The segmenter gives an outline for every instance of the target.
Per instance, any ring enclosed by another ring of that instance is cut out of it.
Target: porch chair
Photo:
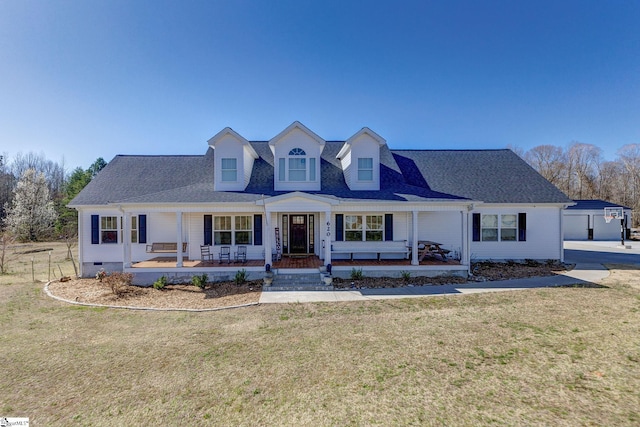
[[[237,250],[234,254],[234,256],[235,262],[239,262],[246,263],[246,259],[247,247],[245,246],[238,246]]]
[[[208,245],[201,245],[201,259],[203,262],[208,261],[213,262],[213,255],[210,250],[211,247]]]
[[[226,260],[229,265],[230,263],[230,247],[228,246],[222,246],[220,249],[219,257],[219,261],[221,264],[223,260]]]

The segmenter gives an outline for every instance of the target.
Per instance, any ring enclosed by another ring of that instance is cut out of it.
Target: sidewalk
[[[361,301],[383,299],[406,298],[449,295],[459,295],[475,293],[505,291],[560,286],[594,284],[607,277],[610,272],[600,263],[582,263],[576,265],[574,269],[565,273],[552,276],[510,280],[449,285],[438,285],[410,286],[398,288],[367,289],[327,291],[288,291],[262,292],[260,299],[260,304],[277,303]]]

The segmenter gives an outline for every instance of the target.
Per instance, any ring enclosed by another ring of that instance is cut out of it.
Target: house
[[[347,276],[354,267],[361,268],[366,275],[397,275],[406,270],[413,276],[445,274],[466,275],[472,260],[488,259],[497,260],[563,260],[563,210],[573,202],[509,149],[489,150],[391,150],[383,137],[365,127],[344,141],[327,141],[297,121],[268,141],[249,141],[228,127],[209,139],[206,154],[191,156],[116,156],[69,204],[79,212],[79,258],[82,276],[94,276],[99,269],[133,272],[141,281],[160,275],[186,276],[206,272],[211,277],[225,277],[243,267],[250,275],[259,276],[266,268],[285,269],[295,260],[310,260],[302,268],[332,267],[333,274]],[[246,249],[246,262],[241,266],[230,263],[239,247]],[[209,261],[200,249],[204,248],[214,255]]]
[[[564,213],[564,240],[602,240],[619,241],[621,238],[621,225],[619,220],[613,220],[607,223],[604,218],[604,208],[617,207],[623,209],[624,215],[624,235],[627,239],[630,233],[631,217],[631,208],[607,201],[594,199],[595,200],[575,200],[575,204],[567,208]]]

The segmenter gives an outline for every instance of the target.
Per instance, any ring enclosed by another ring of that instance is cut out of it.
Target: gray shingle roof
[[[411,184],[426,187],[432,190],[490,203],[571,203],[571,200],[512,151],[507,149],[500,150],[392,150],[395,158],[403,173],[404,178]]]
[[[385,145],[381,147],[381,191],[352,191],[347,187],[337,154],[345,141],[328,141],[323,151],[321,161],[322,190],[312,193],[343,200],[422,201],[462,200],[466,199],[499,203],[571,203],[569,199],[510,150],[391,150]],[[274,191],[273,182],[273,156],[267,142],[251,142],[259,157],[255,162],[249,184],[244,192],[226,192],[214,191],[214,151],[210,148],[204,156],[116,156],[69,205],[102,205],[112,203],[202,203],[219,202],[240,203],[258,200],[263,196],[274,196],[287,193]]]

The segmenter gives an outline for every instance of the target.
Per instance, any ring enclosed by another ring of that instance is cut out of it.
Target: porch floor
[[[240,262],[236,263],[233,262],[229,263],[225,262],[221,263],[216,261],[191,260],[184,256],[183,261],[183,267],[190,268],[198,268],[207,267],[214,268],[219,267],[240,266],[259,267],[264,266],[264,260],[248,260],[244,263]],[[177,258],[169,256],[167,257],[157,257],[144,261],[132,263],[132,268],[176,268]]]
[[[375,259],[357,259],[352,261],[348,260],[333,260],[331,265],[342,267],[388,266],[411,266],[411,260],[403,259],[383,259],[379,261]],[[283,256],[281,260],[273,263],[272,267],[286,269],[316,268],[321,267],[325,263],[316,256],[298,257]],[[191,260],[186,257],[183,260],[183,267],[188,268],[209,268],[240,267],[244,266],[249,267],[260,267],[264,266],[264,260],[248,260],[244,263],[230,263],[214,261]],[[149,260],[138,262],[132,264],[132,268],[176,268],[177,257],[166,256],[168,257],[156,257]],[[445,266],[460,265],[460,261],[450,259],[445,262],[439,259],[429,258],[420,262],[419,266]]]

